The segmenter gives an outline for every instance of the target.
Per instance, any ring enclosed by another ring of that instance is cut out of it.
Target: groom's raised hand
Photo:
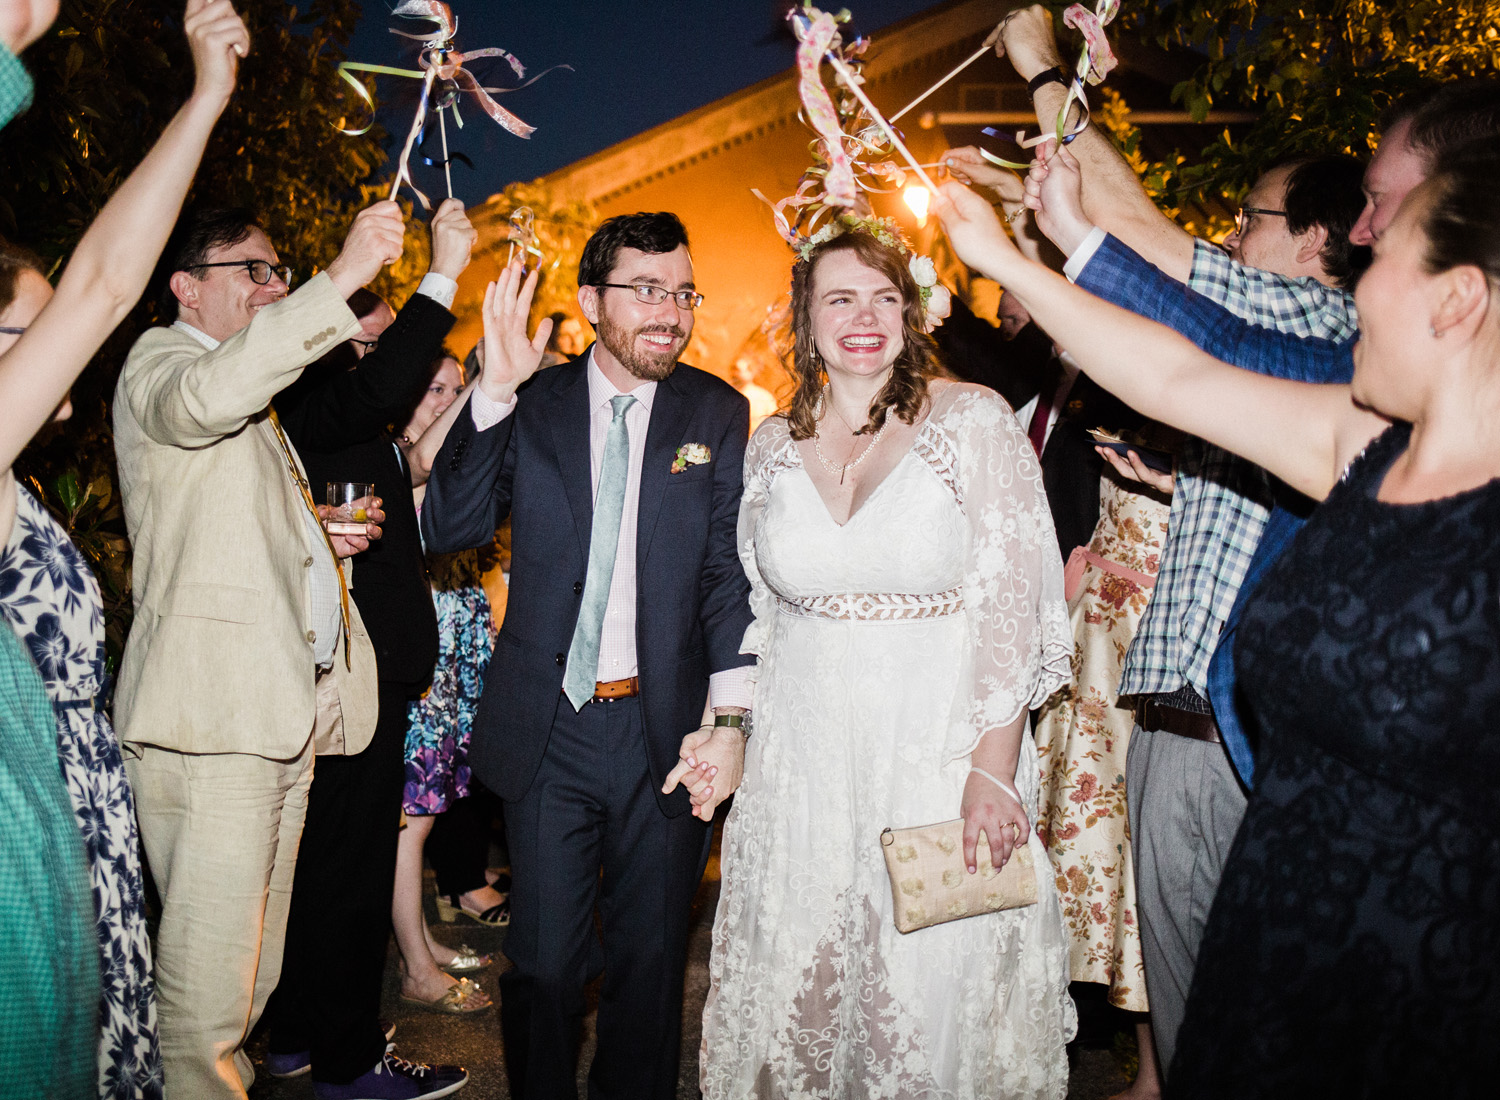
[[[553,325],[551,318],[541,321],[533,338],[527,338],[526,329],[531,305],[539,277],[539,268],[523,278],[524,268],[518,261],[506,266],[499,280],[487,286],[483,311],[484,339],[484,367],[479,384],[486,396],[497,403],[508,404],[519,386],[532,376],[540,366]]]

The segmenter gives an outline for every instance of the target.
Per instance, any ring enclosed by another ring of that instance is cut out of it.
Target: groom
[[[501,977],[503,1035],[512,1093],[523,1100],[576,1098],[576,1061],[586,984],[602,970],[597,1053],[589,1075],[590,1100],[669,1098],[677,1093],[684,955],[690,907],[707,856],[710,828],[691,812],[689,790],[662,791],[684,743],[728,773],[738,771],[750,702],[749,657],[739,650],[751,617],[748,584],[735,551],[748,402],[725,382],[679,362],[699,306],[685,228],[670,212],[612,217],[587,241],[578,272],[578,301],[598,339],[582,356],[537,375],[552,322],[527,339],[525,326],[538,275],[509,266],[485,303],[485,372],[433,465],[421,522],[428,550],[444,552],[487,544],[508,515],[512,523],[511,596],[474,724],[470,766],[503,799],[513,872],[512,919],[504,949],[516,967]],[[715,724],[698,732],[707,698]],[[596,902],[602,922],[602,946],[593,932]]]

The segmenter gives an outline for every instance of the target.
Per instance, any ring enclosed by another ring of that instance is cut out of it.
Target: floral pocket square
[[[708,463],[711,458],[711,452],[707,445],[700,443],[688,443],[679,448],[676,452],[673,463],[669,472],[673,474],[681,473],[689,467]]]

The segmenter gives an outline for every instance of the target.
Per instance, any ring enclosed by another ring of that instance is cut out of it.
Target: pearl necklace
[[[813,437],[815,455],[823,467],[829,474],[838,476],[841,485],[847,472],[854,469],[868,457],[880,442],[890,423],[889,413],[863,452],[856,458],[844,464],[832,463],[826,458],[821,450],[817,433]],[[820,394],[814,413],[815,419],[822,419],[826,387]],[[835,413],[848,429],[848,424],[835,408]]]

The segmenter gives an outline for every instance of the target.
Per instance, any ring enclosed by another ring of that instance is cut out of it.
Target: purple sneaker
[[[268,1052],[266,1066],[268,1073],[273,1077],[285,1079],[301,1076],[311,1071],[311,1058],[310,1051],[305,1050],[300,1052],[279,1054],[274,1052]],[[396,1029],[395,1022],[381,1020],[378,1021],[387,1043],[393,1039]]]
[[[330,1084],[313,1081],[313,1092],[317,1100],[425,1100],[449,1095],[461,1089],[468,1081],[467,1071],[458,1066],[414,1063],[395,1055],[393,1044],[374,1068],[347,1084]]]

